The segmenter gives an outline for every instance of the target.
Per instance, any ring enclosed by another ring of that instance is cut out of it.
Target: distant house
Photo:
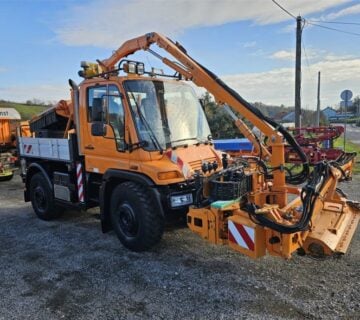
[[[281,111],[276,113],[270,114],[269,112],[269,117],[270,117],[274,120],[280,122],[281,122],[283,117],[288,114],[288,111]]]
[[[281,123],[294,123],[295,121],[295,111],[292,111],[288,113],[281,118]]]
[[[327,107],[321,111],[321,112],[327,120],[329,120],[337,117],[338,115],[336,111],[332,108],[328,106],[329,107]]]

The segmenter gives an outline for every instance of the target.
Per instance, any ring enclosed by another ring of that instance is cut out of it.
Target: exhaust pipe
[[[79,108],[79,88],[77,84],[71,79],[69,79],[69,84],[73,91],[74,107],[74,118],[75,122],[77,139],[78,147],[78,151],[79,155],[83,155],[81,151],[82,150],[81,139],[80,123]]]

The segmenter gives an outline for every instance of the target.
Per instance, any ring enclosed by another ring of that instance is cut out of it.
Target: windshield
[[[145,149],[152,150],[164,149],[192,143],[205,142],[210,134],[210,130],[205,115],[199,102],[192,88],[184,83],[178,82],[167,82],[143,80],[130,80],[125,82],[125,88],[131,107],[140,142],[142,142]]]

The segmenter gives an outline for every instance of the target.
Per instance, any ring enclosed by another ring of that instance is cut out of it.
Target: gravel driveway
[[[0,319],[247,319],[340,319],[358,319],[360,310],[359,272],[360,260],[360,231],[357,230],[348,253],[341,258],[331,258],[320,260],[294,255],[290,262],[269,256],[254,261],[225,247],[210,245],[180,225],[168,228],[163,240],[153,251],[139,254],[130,252],[121,246],[114,233],[102,234],[97,209],[87,213],[67,212],[59,221],[45,222],[36,218],[30,205],[22,200],[22,184],[18,175],[11,182],[0,182]],[[345,184],[341,187],[353,200],[360,200],[360,176],[356,176],[351,184]]]

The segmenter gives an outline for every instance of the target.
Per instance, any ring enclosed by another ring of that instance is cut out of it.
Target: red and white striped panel
[[[78,192],[78,196],[79,202],[84,202],[84,194],[83,179],[82,166],[80,162],[77,162],[76,167],[77,182]]]
[[[29,154],[30,153],[32,149],[32,145],[31,144],[29,145],[25,145],[24,143],[24,147],[23,150],[24,148],[24,153]]]
[[[169,159],[174,163],[177,164],[180,169],[183,173],[185,177],[185,178],[189,178],[191,175],[191,170],[187,164],[183,162],[183,160],[179,157],[177,156],[176,152],[172,151],[167,151],[166,154]]]
[[[254,251],[255,249],[255,229],[238,223],[234,223],[233,221],[229,220],[228,219],[229,241],[230,241],[248,250]]]

